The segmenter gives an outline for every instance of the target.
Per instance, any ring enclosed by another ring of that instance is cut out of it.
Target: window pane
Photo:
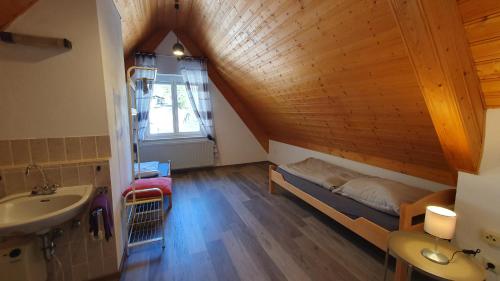
[[[177,85],[177,92],[178,114],[178,122],[179,132],[183,133],[194,132],[200,132],[200,126],[197,118],[194,112],[190,101],[187,92],[186,85]],[[194,99],[196,103],[199,100],[195,90],[194,95]]]
[[[172,95],[172,84],[154,84],[153,96],[150,103],[149,124],[149,133],[152,135],[157,134],[174,133],[173,118]]]

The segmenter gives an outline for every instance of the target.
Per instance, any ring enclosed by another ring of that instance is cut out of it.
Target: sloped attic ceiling
[[[224,84],[226,97],[233,99],[232,106],[244,110],[243,121],[248,124],[257,124],[259,132],[250,128],[255,134],[265,134],[266,138],[317,150],[382,167],[449,184],[456,182],[456,170],[477,171],[481,150],[483,115],[481,98],[470,98],[468,89],[466,96],[458,94],[443,102],[435,99],[435,92],[429,91],[422,70],[431,69],[434,65],[419,66],[420,54],[413,52],[412,40],[416,35],[409,34],[414,27],[401,21],[418,19],[419,13],[404,1],[392,0],[375,1],[361,0],[322,1],[318,0],[181,0],[179,22],[175,25],[174,0],[114,0],[122,16],[125,53],[128,55],[155,40],[150,39],[172,30],[190,42],[188,48],[195,48],[209,58],[211,76],[217,76]],[[483,88],[488,85],[487,105],[495,106],[496,84],[490,80],[500,78],[498,69],[499,49],[491,51],[500,41],[493,30],[498,20],[499,1],[493,0],[481,0],[481,5],[471,0],[459,0],[459,4],[476,65],[485,61],[485,54],[490,63],[487,75],[482,75],[486,70],[478,68]],[[477,80],[476,70],[465,62],[462,80]],[[424,12],[436,1],[419,0],[419,9]],[[443,64],[439,42],[431,42],[436,49],[437,63]],[[458,12],[450,13],[461,26],[457,37],[463,36],[462,20]],[[474,49],[486,36],[490,35],[488,46]],[[462,88],[447,80],[443,88],[452,89]],[[450,1],[437,1],[442,6],[454,4]],[[441,112],[453,114],[440,116]],[[467,47],[467,58],[471,50]]]
[[[295,0],[269,1],[223,1],[193,0],[181,2],[180,22],[175,29],[181,38],[188,38],[210,61],[213,69],[228,85],[269,139],[296,145],[450,184],[456,180],[456,166],[452,162],[458,152],[466,154],[470,152],[443,140],[443,131],[455,129],[450,127],[442,129],[440,138],[436,132],[414,66],[391,6],[391,1],[299,1]],[[144,39],[131,40],[125,39],[126,50],[138,49]],[[156,18],[174,17],[173,0],[170,9],[160,11]],[[155,29],[174,30],[173,23],[164,22]],[[119,6],[128,5],[121,0],[116,0]],[[393,8],[398,6],[398,1],[394,1]],[[434,118],[434,123],[443,120]]]
[[[225,80],[233,87],[243,101],[252,111],[271,139],[360,160],[389,166],[395,169],[416,171],[413,165],[443,171],[450,171],[445,158],[396,25],[386,1],[355,1],[339,1],[335,6],[328,1],[270,1],[263,3],[256,1],[222,2],[204,1],[193,6],[190,18],[194,19],[186,29],[188,34],[212,61]]]
[[[0,30],[2,30],[11,22],[20,15],[30,8],[30,7],[39,0],[6,0],[4,1],[0,1]]]

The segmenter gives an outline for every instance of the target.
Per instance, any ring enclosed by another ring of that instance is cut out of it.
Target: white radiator
[[[212,141],[205,139],[191,139],[189,140],[167,140],[153,141],[149,142],[147,141],[142,144],[140,152],[141,154],[141,162],[155,161],[164,162],[168,160],[172,160],[172,169],[182,169],[199,167],[214,166],[214,144]]]

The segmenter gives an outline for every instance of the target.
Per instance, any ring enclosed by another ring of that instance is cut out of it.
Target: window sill
[[[149,146],[147,145],[166,144],[182,143],[191,142],[198,142],[209,141],[207,137],[201,136],[188,136],[186,137],[181,137],[163,138],[151,139],[147,139],[143,141],[143,145]]]

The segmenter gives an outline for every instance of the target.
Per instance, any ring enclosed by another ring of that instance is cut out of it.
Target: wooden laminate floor
[[[267,163],[262,163],[251,164],[192,171],[174,175],[173,208],[167,215],[165,230],[167,237],[166,247],[164,251],[156,244],[133,249],[125,265],[121,281],[152,280],[200,280],[204,281],[217,280],[287,280],[308,281],[343,280],[347,281],[382,280],[384,253],[372,245],[285,191],[280,188],[274,196],[267,193]]]

